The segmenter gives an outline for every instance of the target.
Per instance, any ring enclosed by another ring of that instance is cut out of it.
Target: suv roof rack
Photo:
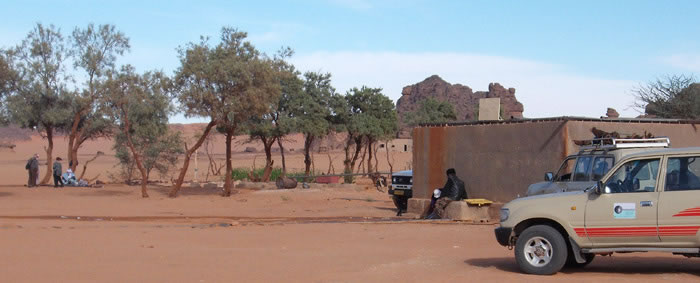
[[[596,138],[591,140],[581,141],[585,143],[579,148],[582,150],[610,149],[631,148],[646,148],[663,147],[665,148],[670,146],[670,139],[667,137],[659,137],[657,138]]]

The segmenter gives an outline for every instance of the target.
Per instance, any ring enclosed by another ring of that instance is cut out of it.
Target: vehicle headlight
[[[397,183],[397,178],[393,177],[395,178],[392,178],[392,183]]]
[[[507,208],[501,208],[500,213],[500,222],[505,222],[509,217],[509,209]]]
[[[409,184],[412,184],[412,178],[409,179]]]

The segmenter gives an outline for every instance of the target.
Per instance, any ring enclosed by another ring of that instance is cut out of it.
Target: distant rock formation
[[[491,83],[488,87],[488,91],[481,91],[473,92],[470,87],[459,84],[451,84],[445,81],[437,75],[433,75],[421,82],[416,84],[404,87],[402,91],[402,95],[397,102],[397,110],[401,127],[400,137],[409,137],[410,133],[403,122],[403,114],[417,110],[420,106],[422,101],[430,97],[442,101],[447,101],[454,106],[458,121],[472,121],[478,119],[478,111],[479,99],[484,98],[501,98],[502,118],[506,120],[523,118],[522,114],[524,109],[523,104],[518,101],[515,96],[515,89],[511,88],[507,89],[497,83]]]
[[[620,114],[613,108],[607,108],[606,115],[609,118],[619,118],[620,116]]]

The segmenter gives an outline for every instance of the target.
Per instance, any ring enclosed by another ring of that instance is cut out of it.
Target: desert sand
[[[587,282],[606,281],[625,282],[700,281],[700,259],[691,259],[659,253],[627,254],[596,258],[592,264],[581,270],[566,269],[553,276],[535,276],[520,274],[511,251],[498,245],[493,235],[494,225],[477,225],[459,222],[417,220],[415,214],[396,217],[394,207],[386,192],[377,190],[365,180],[359,180],[359,184],[329,186],[312,184],[309,189],[279,190],[258,190],[239,186],[230,198],[219,197],[219,189],[185,188],[176,199],[167,198],[168,184],[149,186],[151,198],[140,198],[138,186],[107,184],[101,188],[56,188],[45,186],[30,189],[22,185],[26,177],[24,163],[30,154],[42,148],[41,138],[35,137],[30,140],[17,142],[14,151],[0,152],[0,170],[3,182],[0,186],[0,276],[2,282],[338,282],[501,282],[556,281]],[[89,142],[84,151],[86,157],[98,150],[107,153],[88,168],[88,176],[93,177],[111,170],[116,161],[110,156],[111,144],[104,140]],[[252,164],[251,154],[237,154],[236,165]],[[58,155],[65,154],[65,147],[58,141]]]
[[[3,282],[359,282],[423,282],[488,281],[499,282],[556,281],[587,282],[606,281],[625,282],[698,281],[700,274],[699,260],[655,253],[619,255],[599,258],[583,270],[565,270],[553,276],[532,276],[519,273],[511,251],[498,245],[493,236],[493,225],[473,225],[456,222],[415,220],[413,214],[395,218],[392,205],[385,193],[359,186],[261,191],[240,189],[230,198],[219,197],[217,191],[187,190],[177,199],[168,199],[163,188],[151,187],[152,198],[140,199],[137,188],[120,185],[109,185],[101,189],[40,187],[35,189],[13,186],[0,186],[0,248],[3,252],[0,262]]]

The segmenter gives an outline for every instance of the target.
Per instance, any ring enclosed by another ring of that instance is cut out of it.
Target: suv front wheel
[[[558,272],[564,265],[568,255],[568,251],[566,243],[563,237],[557,230],[550,226],[544,225],[535,225],[524,230],[519,236],[516,243],[515,252],[516,261],[522,271],[532,274],[543,275],[550,275]]]

